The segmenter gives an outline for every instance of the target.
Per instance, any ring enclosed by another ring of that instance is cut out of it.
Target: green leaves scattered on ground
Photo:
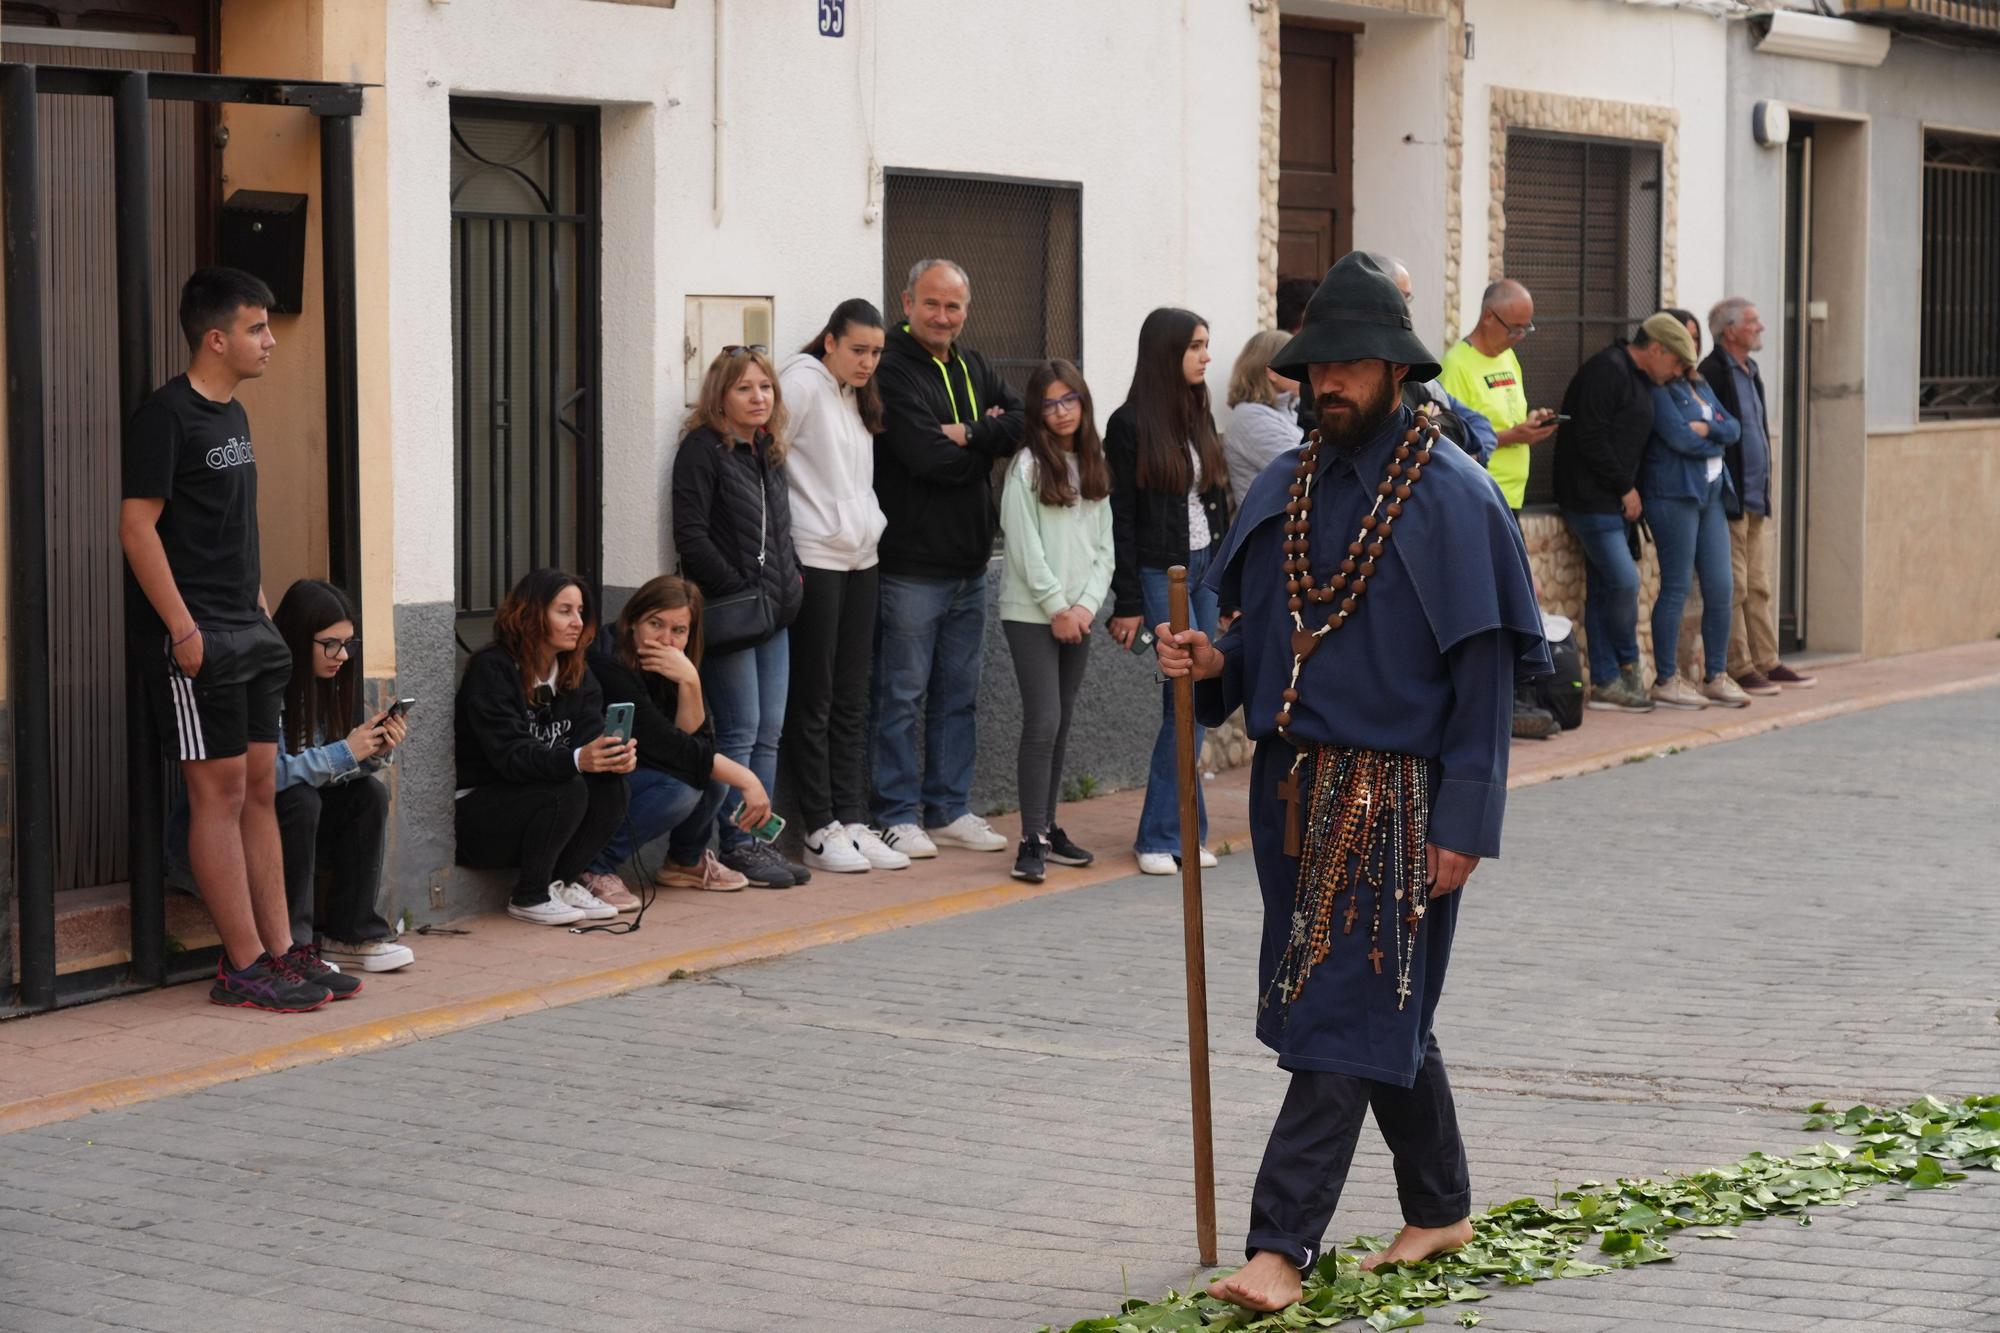
[[[1846,1205],[1848,1195],[1893,1180],[1913,1189],[1948,1188],[1966,1174],[1948,1167],[2000,1169],[2000,1094],[1947,1103],[1928,1096],[1898,1111],[1859,1105],[1838,1112],[1819,1102],[1808,1108],[1807,1130],[1830,1129],[1854,1139],[1854,1144],[1823,1143],[1792,1158],[1755,1153],[1730,1166],[1656,1181],[1622,1179],[1609,1187],[1593,1180],[1557,1194],[1550,1204],[1526,1197],[1492,1207],[1474,1219],[1475,1239],[1461,1251],[1422,1263],[1361,1272],[1358,1256],[1383,1247],[1380,1238],[1361,1236],[1346,1251],[1326,1255],[1307,1276],[1301,1301],[1276,1315],[1247,1312],[1200,1292],[1172,1292],[1158,1302],[1127,1301],[1119,1314],[1075,1323],[1066,1333],[1276,1333],[1328,1327],[1359,1317],[1376,1331],[1420,1326],[1426,1307],[1481,1301],[1491,1286],[1590,1276],[1672,1258],[1665,1239],[1673,1232],[1694,1227],[1697,1238],[1735,1239],[1735,1225],[1786,1214],[1809,1226],[1812,1205]],[[1477,1312],[1463,1308],[1454,1321],[1468,1328],[1481,1322]]]

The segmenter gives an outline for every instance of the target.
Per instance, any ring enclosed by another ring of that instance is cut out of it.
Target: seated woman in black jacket
[[[629,815],[594,860],[583,882],[593,895],[625,912],[641,905],[619,876],[619,867],[638,848],[669,835],[666,859],[654,878],[659,887],[722,891],[742,890],[747,878],[723,865],[708,847],[716,813],[729,790],[741,793],[741,820],[754,827],[769,819],[770,800],[760,780],[746,766],[716,752],[715,725],[706,708],[700,683],[702,597],[693,583],[665,574],[641,586],[626,603],[607,638],[592,647],[591,666],[607,704],[632,703],[639,765],[628,777]]]
[[[457,861],[464,866],[488,869],[519,868],[507,913],[521,921],[558,926],[617,917],[617,909],[600,901],[577,881],[625,817],[627,795],[622,776],[635,770],[637,746],[605,735],[601,689],[586,667],[586,652],[597,628],[589,597],[579,580],[559,570],[541,569],[528,574],[509,592],[496,613],[493,642],[472,656],[460,684],[455,707]]]
[[[1217,633],[1217,598],[1203,583],[1211,555],[1220,551],[1229,516],[1227,463],[1214,427],[1205,375],[1210,358],[1208,326],[1198,315],[1183,309],[1159,308],[1142,322],[1132,385],[1125,403],[1109,418],[1103,441],[1111,471],[1114,548],[1112,638],[1128,648],[1141,629],[1151,630],[1168,619],[1168,569],[1175,564],[1186,566],[1191,627],[1213,636]],[[1176,874],[1180,837],[1172,690],[1162,686],[1163,719],[1155,742],[1135,847],[1142,873]],[[1201,806],[1201,839],[1207,838],[1205,802]],[[1213,855],[1202,847],[1202,865],[1214,865]]]

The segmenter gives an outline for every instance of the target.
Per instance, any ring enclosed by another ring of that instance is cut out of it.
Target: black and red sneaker
[[[211,1002],[225,1006],[249,1008],[276,1013],[294,1013],[311,1011],[329,1002],[332,997],[331,989],[308,980],[265,953],[249,966],[239,970],[229,970],[226,958],[218,964],[217,976],[210,994]]]
[[[345,973],[335,966],[324,961],[314,945],[296,944],[277,961],[304,980],[326,988],[334,1000],[350,998],[361,991],[363,983],[359,977]]]

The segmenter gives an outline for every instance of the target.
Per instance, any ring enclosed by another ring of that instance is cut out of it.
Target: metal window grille
[[[1035,364],[1057,356],[1081,363],[1081,189],[1080,184],[894,169],[885,172],[884,314],[900,320],[901,296],[910,267],[922,258],[947,257],[963,267],[971,279],[972,299],[965,337],[1020,394]]]
[[[514,582],[538,566],[563,567],[597,587],[600,425],[599,388],[597,121],[594,109],[460,101],[453,103],[451,164],[457,611],[461,644],[470,651],[489,638],[492,614]]]
[[[1931,133],[1926,138],[1923,172],[1922,291],[1919,384],[1920,419],[1937,420],[2000,417],[2000,140]]]
[[[1537,331],[1516,345],[1530,405],[1556,407],[1577,367],[1616,337],[1622,336],[1659,307],[1661,268],[1661,151],[1656,145],[1510,130],[1506,152],[1504,272],[1533,293]],[[1552,503],[1554,442],[1534,446],[1526,503]]]

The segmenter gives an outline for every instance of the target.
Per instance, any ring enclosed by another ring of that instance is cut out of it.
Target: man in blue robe
[[[1241,615],[1219,639],[1158,627],[1161,670],[1196,676],[1196,716],[1212,727],[1241,705],[1256,746],[1249,799],[1253,849],[1265,906],[1256,1033],[1293,1077],[1255,1185],[1244,1269],[1211,1285],[1211,1294],[1254,1310],[1280,1310],[1300,1297],[1302,1273],[1317,1260],[1369,1108],[1392,1151],[1405,1226],[1391,1245],[1362,1263],[1413,1262],[1469,1241],[1470,1183],[1445,1068],[1432,1030],[1464,884],[1480,860],[1499,853],[1515,682],[1550,671],[1522,539],[1491,476],[1457,447],[1430,448],[1436,428],[1399,402],[1402,381],[1434,379],[1439,365],[1417,336],[1391,275],[1358,251],[1332,268],[1272,370],[1310,384],[1319,412],[1318,436],[1273,462],[1251,487],[1207,580]]]

